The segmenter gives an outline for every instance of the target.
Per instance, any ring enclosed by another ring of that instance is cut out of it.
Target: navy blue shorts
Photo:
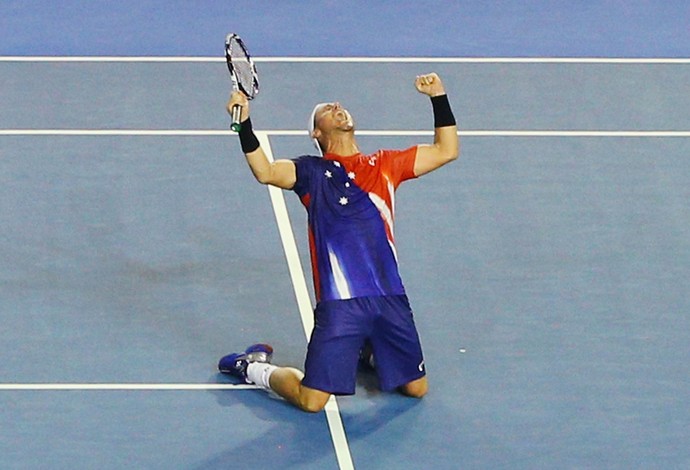
[[[315,324],[309,344],[305,364],[305,376],[302,382],[304,386],[338,395],[352,395],[355,391],[359,352],[367,339],[371,342],[381,389],[385,391],[392,390],[424,376],[425,372],[422,350],[407,297],[403,295],[396,296],[366,297],[344,300],[325,301],[318,304],[315,311]]]

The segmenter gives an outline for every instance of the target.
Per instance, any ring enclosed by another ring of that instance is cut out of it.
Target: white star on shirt
[[[353,180],[354,180],[356,175],[355,174],[354,172],[349,172],[348,175],[349,178]]]
[[[333,162],[334,166],[339,167],[337,168],[341,167],[341,166],[340,162],[336,161]]]
[[[328,170],[326,170],[325,173],[324,173],[327,178],[331,178],[332,177],[332,173]]]
[[[348,204],[348,202],[349,202],[347,197],[341,197],[339,201],[340,205],[344,206]]]
[[[346,188],[349,188],[350,187],[350,183],[348,182],[346,182],[345,185]]]

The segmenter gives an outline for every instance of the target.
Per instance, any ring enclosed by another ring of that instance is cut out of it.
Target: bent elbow
[[[454,161],[458,159],[459,157],[459,151],[456,147],[456,149],[450,151],[445,154],[445,163],[449,163]]]
[[[439,156],[443,163],[444,164],[449,163],[459,158],[460,143],[457,138],[453,140],[446,142],[442,145],[438,145]]]
[[[257,182],[263,185],[266,185],[270,184],[270,178],[269,178],[265,175],[261,174],[263,175],[255,175],[255,178]]]
[[[449,162],[453,161],[458,159],[460,154],[460,142],[458,139],[453,147],[449,153]]]
[[[262,183],[260,184],[267,185],[273,183],[273,173],[270,168],[264,169],[259,170],[254,168],[253,174],[257,182]]]

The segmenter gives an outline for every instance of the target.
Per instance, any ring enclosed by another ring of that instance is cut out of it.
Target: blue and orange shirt
[[[371,155],[358,154],[345,157],[329,154],[323,157],[303,156],[293,160],[296,166],[296,183],[293,189],[300,198],[308,213],[309,240],[316,301],[348,299],[367,296],[400,295],[405,293],[399,273],[394,238],[394,216],[395,190],[405,180],[415,178],[414,168],[417,146],[404,150],[381,150]]]

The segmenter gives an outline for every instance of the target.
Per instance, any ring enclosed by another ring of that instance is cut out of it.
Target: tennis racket
[[[250,101],[259,93],[259,86],[257,70],[241,38],[237,34],[231,33],[227,35],[225,42],[225,55],[227,64],[231,77],[234,90],[243,92]],[[235,105],[232,110],[232,120],[231,129],[237,133],[241,128],[240,118],[241,112],[241,106]]]

